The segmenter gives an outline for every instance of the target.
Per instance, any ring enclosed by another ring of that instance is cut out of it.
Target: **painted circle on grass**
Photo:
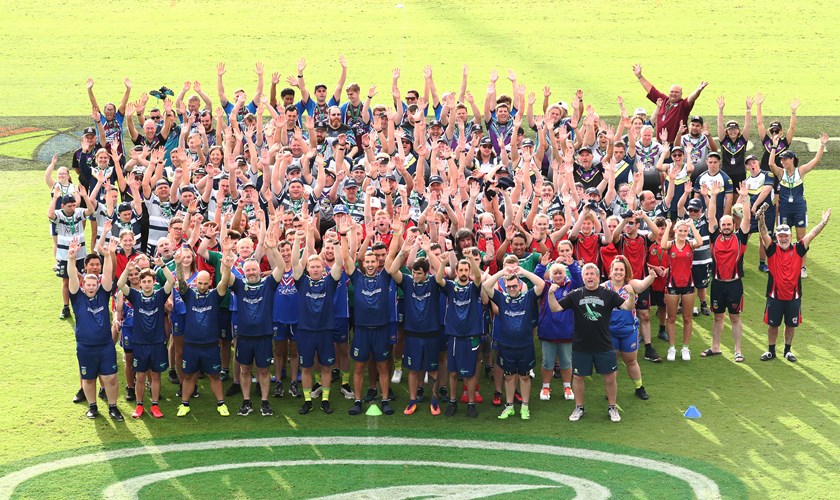
[[[574,491],[574,498],[608,498],[613,494],[608,487],[596,480],[577,476],[585,469],[557,471],[559,460],[579,460],[594,463],[602,470],[611,467],[628,467],[666,476],[668,480],[680,483],[697,498],[720,498],[721,494],[717,483],[708,476],[669,462],[624,454],[560,446],[477,440],[406,438],[385,436],[377,437],[331,436],[327,437],[287,437],[252,439],[234,439],[131,448],[75,456],[31,466],[0,478],[0,498],[10,498],[22,483],[58,473],[107,463],[110,467],[119,468],[119,461],[138,457],[159,461],[166,466],[156,465],[131,477],[122,477],[105,486],[101,493],[104,498],[139,498],[142,489],[167,481],[208,473],[265,469],[282,470],[335,465],[368,469],[379,467],[426,467],[446,470],[454,477],[469,477],[470,471],[511,474],[524,479],[520,481],[507,480],[496,484],[454,484],[450,481],[435,481],[435,475],[429,475],[429,479],[411,477],[410,484],[389,484],[374,488],[369,483],[362,488],[341,488],[341,493],[327,498],[415,498],[420,490],[427,497],[450,497],[457,492],[470,494],[466,498],[477,498],[521,491],[531,495],[538,490],[548,488],[556,490]],[[317,459],[255,460],[254,449],[271,449],[273,453],[290,452],[295,449],[325,451],[343,447],[354,452],[351,458],[335,458],[317,453]],[[232,455],[236,449],[248,450],[248,460],[197,466],[196,456],[184,461],[163,459],[169,454],[212,452],[216,462]],[[477,450],[512,454],[491,464],[483,463]],[[406,450],[428,450],[428,455],[421,459],[403,460]],[[398,457],[402,460],[383,460],[374,457],[366,459],[367,454],[382,456],[383,451],[387,457]],[[515,461],[516,455],[534,457],[528,464]],[[439,454],[442,460],[427,460]]]

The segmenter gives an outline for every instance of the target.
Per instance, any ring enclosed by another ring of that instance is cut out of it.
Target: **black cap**
[[[316,91],[320,88],[322,88],[327,89],[327,85],[323,83],[317,83],[314,87],[314,91]]]
[[[331,168],[327,168],[326,170],[325,168],[325,174],[332,177],[334,179],[336,178],[336,174],[335,170]]]
[[[484,136],[486,137],[482,137],[479,143],[481,145],[492,145],[492,141],[490,137],[488,136]]]
[[[293,163],[289,165],[287,169],[287,173],[296,172],[297,172],[301,171],[301,167],[298,163]]]
[[[585,190],[585,194],[588,195],[592,194],[596,195],[601,196],[601,194],[600,190],[596,187],[590,187]]]
[[[696,122],[702,125],[704,124],[704,121],[702,117],[698,115],[695,115],[690,118],[690,123],[692,122]]]
[[[86,135],[96,135],[96,130],[92,127],[88,127],[83,130],[83,136]]]
[[[119,213],[127,211],[131,211],[132,209],[131,203],[127,202],[123,202],[119,204],[117,208],[117,212]]]
[[[302,185],[303,185],[303,181],[299,178],[293,178],[289,180],[288,183],[290,185],[294,183],[299,183]]]
[[[206,169],[204,167],[200,167],[196,169],[194,173],[196,175],[206,175],[207,173]]]
[[[238,155],[237,157],[236,155],[235,161],[240,164],[247,164],[247,160],[246,160],[244,155]]]
[[[497,175],[500,174],[511,175],[511,172],[509,168],[505,167],[501,167],[496,171]]]
[[[395,175],[392,173],[388,173],[383,176],[383,178],[386,180],[395,181],[397,180]]]
[[[533,140],[529,138],[527,138],[522,141],[522,147],[534,147],[535,144]]]
[[[319,121],[315,124],[314,129],[322,129],[326,130],[327,126],[327,122],[323,121]]]
[[[351,171],[357,171],[362,170],[360,171],[365,171],[365,167],[363,163],[354,163],[354,164],[351,169]]]
[[[480,125],[475,125],[471,128],[470,132],[473,133],[482,133],[483,131],[483,127]]]
[[[501,189],[506,189],[510,188],[514,186],[514,181],[512,178],[508,177],[502,177],[497,180],[497,186]]]
[[[779,158],[796,158],[796,153],[789,149],[788,149],[779,154]]]
[[[754,160],[758,161],[758,158],[754,155],[748,155],[745,159],[745,163],[750,162],[748,161]]]
[[[781,130],[782,128],[782,126],[780,122],[778,121],[772,121],[769,125],[768,130],[771,130],[776,129]]]
[[[433,120],[429,123],[428,127],[430,128],[436,126],[442,127],[442,123],[438,120]]]
[[[582,153],[588,153],[591,155],[592,155],[592,151],[588,148],[580,148],[577,153],[578,153],[579,156]]]
[[[698,199],[694,198],[689,201],[686,206],[687,211],[688,210],[702,210],[703,206],[703,203]]]
[[[434,183],[438,183],[442,184],[443,182],[443,178],[437,175],[433,175],[435,176],[431,176],[429,180],[429,185],[436,184]]]
[[[74,203],[76,202],[76,198],[72,195],[71,194],[67,194],[62,196],[61,200],[62,204]]]
[[[733,120],[731,120],[726,122],[726,127],[724,127],[728,130],[734,128],[740,128],[740,127],[737,121]]]
[[[348,178],[345,182],[344,187],[344,189],[355,188],[359,188],[358,184],[356,180],[352,178]]]

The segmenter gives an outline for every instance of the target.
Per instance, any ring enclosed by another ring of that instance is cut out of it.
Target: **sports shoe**
[[[644,387],[645,386],[642,386],[635,390],[635,394],[639,399],[644,400],[648,400],[649,396]]]
[[[349,415],[355,416],[361,414],[362,410],[362,404],[360,400],[356,400],[349,410],[349,412],[348,410]]]
[[[608,414],[612,422],[619,422],[621,421],[621,417],[617,409],[613,406],[612,406],[608,408]]]
[[[293,381],[290,385],[289,388],[289,392],[292,397],[297,398],[301,397],[302,395],[297,382]]]
[[[200,395],[198,389],[198,385],[195,385],[194,388],[191,398],[198,398]]]
[[[493,398],[492,401],[492,405],[496,407],[500,407],[502,404],[502,396],[501,392],[494,392]]]
[[[441,412],[438,400],[433,398],[431,401],[430,406],[430,413],[434,416],[440,415],[442,413]]]
[[[129,402],[135,401],[136,399],[135,387],[126,387],[126,393],[125,400]]]
[[[470,418],[477,418],[478,414],[477,409],[475,404],[468,404],[467,412],[467,416]]]
[[[311,398],[315,399],[319,398],[322,394],[322,387],[320,383],[315,383],[312,388],[310,395],[311,395]]]
[[[800,277],[804,279],[804,278],[808,278],[808,275],[806,267],[803,266],[801,269]]]
[[[180,384],[179,387],[175,394],[176,399],[177,398],[181,398],[182,396],[182,387]]]
[[[424,389],[421,385],[417,388],[416,395],[416,400],[418,403],[424,401]]]
[[[662,360],[656,349],[652,347],[650,348],[645,350],[644,359],[645,359],[652,362],[661,362]]]
[[[221,417],[227,417],[230,415],[229,410],[226,404],[220,404],[222,405],[217,405],[217,411]]]
[[[368,403],[377,398],[378,392],[376,388],[369,388],[366,393],[365,398],[364,396],[363,401]]]
[[[312,409],[313,405],[311,401],[305,401],[299,410],[299,414],[301,415],[305,415],[309,413]]]
[[[229,377],[229,371],[225,369],[224,369],[220,371],[219,377],[222,382],[226,381]]]
[[[100,387],[99,391],[98,392],[98,397],[104,401],[107,401],[107,395],[104,387]]]
[[[333,368],[331,374],[331,380],[334,381],[339,381],[341,378],[341,374],[340,369],[336,368]]]
[[[576,406],[575,408],[569,417],[569,420],[573,422],[580,420],[580,418],[584,416],[585,412],[584,407],[582,406]]]
[[[698,307],[694,307],[692,313],[693,317],[695,317],[699,316],[700,310]]]
[[[460,400],[461,403],[466,404],[469,402],[468,399],[468,395],[466,390],[465,389],[462,393]]]
[[[559,366],[556,365],[554,368],[552,377],[555,379],[559,379],[562,378],[562,374],[560,369]]]
[[[564,387],[564,396],[565,400],[574,400],[574,395],[573,390],[569,387]]]
[[[241,393],[241,387],[239,383],[238,383],[233,382],[230,386],[225,392],[225,396],[234,396]]]
[[[392,388],[389,387],[388,397],[388,401],[396,401],[397,399],[397,398]]]
[[[164,415],[157,404],[153,404],[150,409],[150,411],[151,415],[155,418],[163,418]]]
[[[682,314],[682,309],[683,311],[682,305],[679,305],[678,307],[677,314],[680,315]]]
[[[267,401],[261,403],[261,407],[260,410],[261,416],[265,417],[273,415],[273,411],[270,405]]]
[[[388,400],[383,400],[381,403],[380,408],[383,414],[386,415],[393,415],[394,411],[392,407],[390,405]]]
[[[669,361],[675,361],[676,355],[676,349],[674,346],[670,346],[667,352],[666,359]]]
[[[89,419],[94,419],[96,418],[100,415],[96,406],[92,406],[94,407],[89,407],[89,408],[85,415]]]
[[[758,270],[761,272],[767,273],[769,272],[769,268],[766,263],[762,262],[760,262],[758,266]]]
[[[114,407],[109,407],[109,411],[108,413],[110,418],[117,422],[122,422],[124,421],[124,417],[120,411],[116,406],[112,406]]]
[[[398,384],[401,382],[402,376],[402,370],[395,370],[392,376],[391,381],[392,384]]]
[[[540,400],[546,401],[550,400],[551,396],[551,389],[548,387],[543,387],[540,392]]]
[[[503,409],[501,414],[497,417],[498,419],[503,420],[507,419],[510,417],[515,415],[515,409],[513,405],[505,405],[504,409]]]
[[[517,391],[515,391],[514,396],[514,403],[519,404],[521,404],[523,400],[521,394]]]
[[[441,385],[438,390],[438,399],[442,401],[444,401],[448,400],[448,389],[443,385]]]
[[[662,328],[663,329],[660,329],[657,336],[659,339],[667,342],[669,339],[666,329]]]
[[[80,388],[75,395],[71,401],[75,404],[83,402],[86,399],[84,393],[83,389]]]
[[[445,416],[450,417],[454,416],[457,411],[457,402],[450,401],[447,406],[446,410],[445,411]]]
[[[415,402],[410,402],[406,407],[404,410],[404,415],[409,415],[414,414],[417,408],[417,403]]]
[[[690,361],[691,357],[690,351],[688,347],[684,346],[681,350],[681,357],[683,361]]]
[[[323,400],[320,405],[321,410],[326,414],[332,414],[334,411],[331,406],[330,402],[327,400]]]
[[[178,379],[176,370],[169,370],[168,375],[168,379],[171,384],[176,385],[180,384],[180,380]]]
[[[476,390],[474,398],[474,402],[477,404],[482,404],[483,402],[483,398],[480,393]]]
[[[702,315],[707,316],[711,316],[711,311],[707,304],[701,304],[700,311]]]
[[[790,362],[797,362],[797,359],[795,355],[790,351],[788,351],[788,352],[784,354],[784,358]]]
[[[350,383],[346,383],[341,385],[340,390],[345,399],[352,400],[356,397],[355,396],[354,392],[349,384]]]
[[[190,406],[185,406],[184,404],[180,404],[182,405],[179,405],[178,410],[176,414],[177,417],[183,417],[190,413],[191,409]]]
[[[237,413],[237,415],[242,416],[248,416],[253,411],[252,404],[248,402],[243,401],[242,405]]]
[[[284,393],[284,390],[281,382],[277,381],[275,385],[275,389],[273,393],[273,397],[278,398],[283,397]]]
[[[530,412],[529,405],[522,405],[520,409],[520,416],[522,420],[529,420],[530,418]]]
[[[776,357],[775,353],[768,351],[761,355],[759,359],[762,361],[766,361],[774,359]]]
[[[145,410],[143,405],[137,405],[134,411],[131,416],[132,418],[137,419],[141,418],[144,413]]]
[[[60,320],[64,320],[71,317],[72,316],[70,308],[67,304],[62,309],[60,314],[59,317]]]

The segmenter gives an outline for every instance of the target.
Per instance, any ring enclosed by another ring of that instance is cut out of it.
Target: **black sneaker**
[[[262,416],[264,417],[273,415],[273,412],[271,406],[266,402],[262,402],[260,410]]]
[[[281,382],[277,381],[275,385],[275,389],[273,393],[273,397],[278,398],[282,397],[284,394],[284,390]]]
[[[220,371],[219,377],[222,382],[226,381],[229,377],[229,371],[225,369],[224,369]]]
[[[769,268],[765,262],[760,262],[758,268],[759,271],[764,273],[768,273],[769,272]]]
[[[305,401],[299,410],[299,414],[301,415],[305,415],[309,413],[312,409],[313,405],[311,401]]]
[[[107,401],[107,395],[104,387],[100,387],[99,391],[98,392],[98,397],[104,401]]]
[[[776,357],[775,353],[768,351],[761,355],[759,359],[762,361],[766,361],[774,359]]]
[[[454,416],[457,411],[457,402],[453,402],[451,400],[448,404],[444,414],[449,417],[450,417]]]
[[[652,362],[662,362],[661,358],[655,349],[655,348],[651,347],[651,348],[645,350],[644,359],[645,359]]]
[[[639,399],[644,400],[648,400],[649,396],[644,387],[642,386],[635,390],[635,394]]]
[[[200,395],[198,390],[198,386],[196,385],[194,388],[192,396],[192,398],[198,398]]]
[[[128,387],[127,385],[126,389],[126,393],[125,400],[129,402],[135,401],[136,399],[135,387]]]
[[[339,381],[341,377],[341,374],[340,369],[337,368],[332,370],[331,377],[332,381]]]
[[[312,386],[311,393],[310,391],[311,398],[316,399],[320,397],[322,393],[322,387],[320,383],[316,383]]]
[[[302,394],[300,390],[296,381],[292,381],[290,385],[289,390],[290,395],[295,398],[298,398],[302,396]]]
[[[448,390],[445,386],[441,385],[438,390],[438,398],[440,401],[444,401],[448,400]]]
[[[116,406],[112,407],[109,407],[109,417],[114,420],[118,422],[122,422],[124,421],[124,417]]]
[[[363,399],[364,402],[368,402],[368,403],[372,401],[377,397],[378,393],[377,389],[373,388],[369,388],[364,398]]]
[[[72,316],[70,308],[67,304],[62,309],[60,314],[59,317],[60,320],[64,320],[69,318]]]
[[[477,418],[478,416],[476,405],[474,403],[472,404],[468,404],[467,415],[470,418]]]
[[[86,417],[89,419],[94,419],[96,418],[100,415],[96,406],[92,406],[94,407],[89,407],[88,412],[87,410]]]
[[[175,394],[176,399],[177,398],[181,398],[182,396],[182,387],[179,383],[179,387]]]
[[[236,383],[232,383],[229,388],[225,391],[225,396],[234,396],[241,393],[241,388],[240,384]]]
[[[323,400],[320,405],[321,410],[325,413],[328,414],[332,414],[334,410],[333,410],[329,401],[327,400]]]
[[[240,416],[246,416],[250,414],[253,410],[252,405],[250,402],[246,402],[244,400],[237,414]]]
[[[173,384],[173,385],[180,384],[180,380],[178,379],[176,370],[169,370],[168,374],[168,378],[169,382]]]
[[[701,304],[700,311],[701,314],[705,316],[710,316],[711,314],[710,308],[709,308],[707,304]]]
[[[391,388],[389,387],[388,397],[388,401],[396,401],[397,399],[395,394]]]
[[[72,400],[73,403],[76,404],[80,403],[86,400],[83,389],[80,388],[75,395]]]
[[[394,411],[387,400],[383,400],[381,404],[381,410],[383,414],[388,415],[393,415]]]
[[[362,403],[360,400],[356,400],[349,410],[348,413],[349,415],[354,416],[361,414],[362,410]]]
[[[657,336],[659,339],[667,342],[669,339],[667,332],[667,330],[663,328],[660,328],[660,329]]]
[[[416,397],[416,402],[423,402],[424,400],[424,388],[421,386],[417,388]]]

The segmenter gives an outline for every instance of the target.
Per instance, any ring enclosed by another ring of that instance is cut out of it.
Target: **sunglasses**
[[[492,148],[492,145],[482,145],[479,147],[484,148]]]

